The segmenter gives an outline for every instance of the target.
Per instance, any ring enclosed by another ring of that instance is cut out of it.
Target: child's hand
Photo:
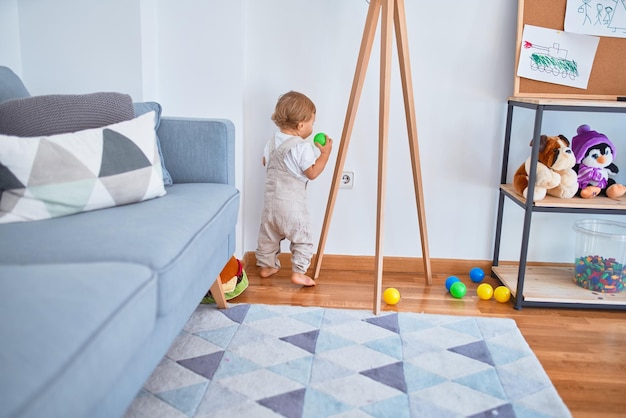
[[[325,145],[322,145],[318,142],[314,142],[315,146],[317,146],[322,154],[330,154],[332,150],[332,145],[333,141],[331,137],[326,136],[326,141]]]
[[[317,142],[313,143],[319,148],[321,154],[316,160],[314,164],[306,170],[304,170],[304,173],[309,180],[313,180],[321,174],[325,167],[329,159],[332,148],[333,141],[330,137],[326,136],[326,142],[323,146]]]

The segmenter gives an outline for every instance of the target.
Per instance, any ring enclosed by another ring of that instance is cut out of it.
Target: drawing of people
[[[608,26],[612,17],[612,14],[613,8],[609,6],[605,7],[606,14],[604,19],[603,24]]]
[[[596,6],[596,20],[594,24],[594,25],[598,25],[598,24],[602,25],[603,24],[602,13],[604,9],[603,5],[601,3],[597,3]]]
[[[588,10],[591,6],[589,4],[591,0],[582,0],[582,4],[577,9],[578,13],[584,13],[584,19],[582,25],[586,25],[587,21],[591,24],[592,23],[588,13]]]
[[[616,4],[610,21],[607,27],[613,29],[613,33],[619,30],[626,32],[626,5],[625,0],[614,0]]]

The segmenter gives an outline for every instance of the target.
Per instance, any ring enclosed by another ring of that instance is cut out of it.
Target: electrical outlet
[[[353,188],[354,184],[354,172],[352,171],[343,171],[340,183],[340,188]]]

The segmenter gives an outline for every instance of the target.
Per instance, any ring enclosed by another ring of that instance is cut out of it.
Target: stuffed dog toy
[[[576,160],[568,139],[564,135],[554,136],[541,135],[540,139],[536,178],[534,187],[533,200],[538,201],[544,199],[546,195],[567,199],[575,196],[578,190],[577,173],[573,170]],[[528,175],[531,157],[529,157],[518,169],[514,174],[513,185],[516,191],[526,197],[528,190]],[[533,141],[529,144],[532,148]]]

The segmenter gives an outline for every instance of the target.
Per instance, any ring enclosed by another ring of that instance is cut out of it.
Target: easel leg
[[[429,251],[427,230],[420,162],[417,129],[415,115],[415,108],[408,45],[406,41],[408,37],[406,27],[406,22],[404,6],[404,1],[400,0],[396,0],[396,5],[394,17],[396,34],[396,39],[400,69],[401,78],[408,135],[416,200],[417,213],[420,230],[420,237],[425,278],[428,285],[432,285],[432,275]]]
[[[319,276],[326,240],[331,219],[335,204],[349,143],[366,74],[368,62],[370,57],[377,26],[381,0],[370,0],[370,3],[358,58],[342,134],[328,202],[325,214],[316,257],[314,264],[314,271],[313,278],[317,279]]]
[[[389,122],[389,114],[391,67],[393,13],[395,0],[384,0],[382,9],[381,32],[380,86],[379,109],[379,141],[378,164],[378,186],[377,209],[376,238],[376,249],[375,262],[376,282],[374,294],[374,313],[379,315],[381,307],[383,264],[383,242],[384,216],[386,188],[387,157]]]
[[[404,4],[403,0],[371,0],[354,77],[351,93],[328,202],[314,266],[314,278],[318,278],[331,217],[334,207],[356,113],[362,90],[380,12],[382,6],[379,119],[378,191],[377,202],[376,244],[375,268],[376,280],[374,296],[374,314],[380,313],[381,305],[383,262],[383,236],[386,180],[386,169],[389,117],[389,109],[391,66],[392,27],[395,25],[406,118],[418,217],[426,283],[432,285],[432,276],[426,227],[423,192],[415,114],[407,38]]]

